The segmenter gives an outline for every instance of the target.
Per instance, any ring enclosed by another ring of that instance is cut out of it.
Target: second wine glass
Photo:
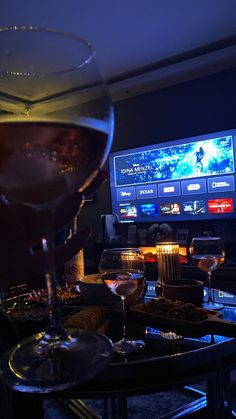
[[[133,340],[127,337],[127,321],[126,300],[128,296],[139,298],[143,292],[144,288],[144,274],[145,266],[144,257],[141,251],[137,248],[119,248],[115,249],[105,249],[102,254],[99,265],[99,272],[100,270],[102,280],[112,293],[120,297],[122,303],[123,325],[123,335],[122,339],[114,343],[113,346],[114,351],[123,354],[127,354],[142,348],[146,344],[141,340]]]
[[[223,308],[223,305],[218,303],[214,302],[211,282],[212,276],[212,272],[221,266],[224,261],[225,255],[224,243],[220,237],[197,237],[193,238],[190,246],[190,254],[192,258],[197,265],[198,268],[206,272],[208,277],[208,300],[203,305],[204,308],[212,310],[218,310]]]

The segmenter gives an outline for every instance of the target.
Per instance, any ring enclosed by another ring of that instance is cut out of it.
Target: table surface
[[[141,323],[132,319],[129,324],[129,331],[130,337],[143,339],[147,345],[142,349],[126,356],[115,354],[113,359],[106,370],[94,379],[68,391],[63,392],[64,397],[85,397],[92,398],[114,396],[118,393],[129,395],[148,393],[157,389],[186,378],[198,376],[206,372],[206,367],[211,369],[213,363],[221,362],[223,359],[232,356],[236,351],[236,339],[219,335],[214,335],[210,334],[196,338],[191,336],[185,336],[180,339],[168,339],[162,335],[160,330]],[[222,311],[222,316],[224,319],[236,322],[236,296],[222,291],[214,290],[215,299],[224,303],[225,307]],[[112,321],[108,332],[109,336],[112,340],[119,338],[122,330],[120,313],[116,310],[112,311]],[[148,286],[148,291],[146,295],[146,300],[155,297],[155,282],[149,281]],[[58,396],[58,392],[54,395]]]
[[[105,371],[94,379],[70,390],[63,392],[64,397],[98,398],[107,397],[116,397],[120,395],[130,396],[140,394],[144,394],[159,391],[177,383],[203,376],[225,358],[232,356],[236,351],[236,339],[219,335],[205,335],[198,338],[187,336],[177,339],[172,340],[162,336],[161,331],[157,329],[141,323],[132,319],[129,325],[129,333],[130,337],[141,339],[145,341],[146,345],[143,349],[125,356],[118,354],[114,354],[114,358]],[[236,296],[221,291],[215,290],[215,297],[225,303],[225,307],[222,311],[222,316],[224,319],[236,322]],[[121,331],[121,320],[118,313],[115,313],[112,320],[109,335],[112,339],[118,338]],[[149,282],[148,292],[145,299],[155,297],[155,283]]]
[[[63,399],[102,399],[123,400],[128,397],[174,389],[200,381],[207,380],[208,386],[211,381],[211,404],[212,413],[210,417],[218,418],[218,412],[224,408],[223,387],[223,379],[222,379],[224,364],[228,366],[228,359],[232,366],[236,361],[236,338],[210,334],[199,337],[186,336],[173,340],[163,337],[160,330],[131,319],[129,323],[129,332],[131,337],[145,339],[146,346],[142,349],[126,356],[115,354],[113,359],[105,370],[93,379],[70,389],[58,392],[50,393],[50,398]],[[27,406],[27,413],[29,418],[35,418],[36,410],[40,419],[42,414],[41,401],[45,394],[34,394],[13,392],[20,396],[20,405]],[[221,314],[224,319],[236,322],[236,295],[214,290],[214,298],[226,305]],[[108,335],[113,339],[121,336],[121,317],[117,308],[111,311],[111,321]],[[155,282],[149,281],[146,299],[155,297]],[[21,415],[18,397],[16,407],[20,419]],[[126,417],[126,405],[120,417]],[[221,398],[221,408],[217,404]]]

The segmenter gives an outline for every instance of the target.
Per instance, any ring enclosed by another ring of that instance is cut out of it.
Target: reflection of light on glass
[[[164,332],[160,331],[160,335],[163,339],[172,340],[176,340],[181,339],[184,337],[181,335],[179,335],[172,331],[168,332]]]
[[[226,297],[227,298],[234,298],[234,295],[231,294],[226,292],[220,291],[219,290],[218,295],[221,299],[222,298]]]
[[[122,253],[121,256],[122,260],[125,261],[129,261],[134,259],[134,253],[130,252],[124,252],[126,253]]]
[[[128,252],[125,252],[121,253],[121,258],[122,264],[124,264],[125,269],[131,269],[133,266],[134,261],[137,257],[134,253],[130,252],[126,251]]]
[[[205,335],[201,337],[184,337],[185,341],[193,341],[207,343],[211,343],[212,337],[212,335]],[[150,335],[159,336],[162,332],[158,329],[153,328],[151,327],[147,327],[145,332],[147,336]],[[215,343],[220,343],[232,340],[234,339],[218,335],[214,335]]]
[[[144,258],[142,252],[137,248],[127,248],[122,251],[120,255],[120,258],[123,270],[129,270],[132,272],[136,271],[137,272],[143,273],[144,271]]]

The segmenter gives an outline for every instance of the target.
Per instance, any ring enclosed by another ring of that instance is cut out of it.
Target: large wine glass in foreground
[[[203,305],[204,308],[214,310],[222,309],[224,305],[214,302],[213,298],[212,285],[211,283],[212,273],[215,269],[219,268],[224,261],[225,255],[224,245],[222,239],[218,237],[197,237],[192,239],[190,247],[190,254],[192,258],[196,264],[198,268],[206,272],[208,277],[208,300]]]
[[[54,222],[55,211],[76,191],[82,192],[94,178],[104,163],[110,150],[113,132],[113,111],[106,86],[99,73],[94,52],[90,44],[78,36],[63,33],[54,30],[35,27],[18,27],[0,27],[0,191],[3,202],[10,207],[16,203],[35,210],[43,218],[41,243],[45,254],[45,276],[48,293],[49,315],[47,330],[21,343],[3,358],[1,367],[2,371],[2,379],[12,387],[20,391],[47,392],[66,388],[91,378],[103,368],[111,357],[112,348],[109,340],[99,334],[74,330],[65,331],[58,317],[53,246]]]
[[[141,251],[137,248],[123,248],[118,249],[105,249],[102,254],[99,265],[99,270],[102,280],[112,293],[120,297],[122,303],[123,325],[123,336],[121,340],[113,344],[113,347],[116,352],[123,354],[127,354],[141,348],[145,345],[143,341],[139,340],[132,340],[127,337],[126,304],[126,298],[136,294],[137,298],[142,294],[144,287],[144,272],[145,268],[144,257]]]

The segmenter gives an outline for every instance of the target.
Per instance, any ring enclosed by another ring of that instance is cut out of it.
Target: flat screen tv
[[[110,153],[109,160],[110,181],[112,208],[112,213],[116,214],[120,223],[155,222],[164,222],[190,220],[213,220],[235,217],[236,201],[235,187],[236,129],[165,142]]]

